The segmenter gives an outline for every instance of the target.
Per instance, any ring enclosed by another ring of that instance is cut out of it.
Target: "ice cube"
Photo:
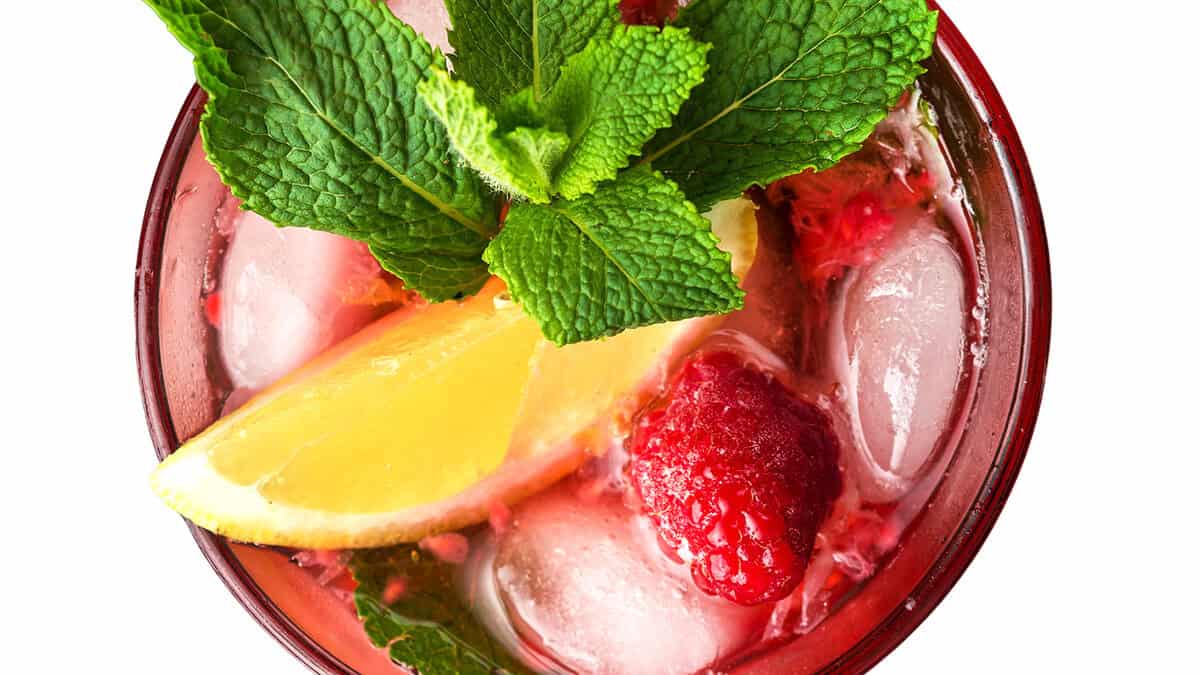
[[[233,224],[234,233],[221,275],[220,344],[222,358],[235,388],[255,390],[265,387],[364,325],[373,317],[375,310],[370,304],[355,304],[352,300],[381,275],[381,270],[364,245],[339,236],[302,228],[279,228],[252,212],[240,212]]]
[[[513,528],[501,539],[494,568],[498,590],[513,619],[528,640],[543,647],[574,672],[601,675],[683,674],[696,672],[735,652],[762,634],[771,607],[745,608],[702,594],[692,583],[685,567],[672,563],[659,550],[647,523],[627,509],[615,495],[583,500],[572,487],[560,487],[527,501],[515,511]]]
[[[844,347],[832,349],[845,355],[843,381],[847,387],[851,429],[858,448],[860,487],[865,501],[886,502],[896,498],[913,483],[935,449],[949,422],[962,372],[966,321],[964,272],[957,253],[944,234],[925,216],[899,236],[880,260],[858,274],[847,291],[844,310],[844,335],[835,329],[834,340],[844,340]]]
[[[449,44],[447,33],[450,24],[447,11],[443,0],[388,0],[388,6],[396,16],[421,34],[435,47],[446,53],[453,51]]]

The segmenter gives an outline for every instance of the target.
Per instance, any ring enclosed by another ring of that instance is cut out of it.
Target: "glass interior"
[[[1049,277],[1040,212],[1018,140],[990,81],[952,24],[944,16],[937,51],[921,86],[938,113],[945,141],[968,194],[985,253],[990,309],[988,350],[963,437],[939,489],[909,533],[905,543],[862,589],[813,631],[768,654],[742,663],[734,672],[759,673],[860,672],[882,658],[934,608],[974,555],[999,511],[1024,454],[1040,398],[1049,328]],[[214,271],[206,267],[218,242],[213,215],[218,205],[204,199],[222,192],[176,184],[187,163],[201,162],[196,131],[204,94],[194,89],[171,135],[148,206],[139,261],[137,296],[139,363],[151,432],[160,458],[211,423],[221,410],[223,394],[209,342],[214,338],[202,311],[201,293]],[[236,597],[276,638],[312,668],[321,673],[396,673],[384,653],[370,646],[353,614],[278,551],[233,544],[193,527],[197,542]]]

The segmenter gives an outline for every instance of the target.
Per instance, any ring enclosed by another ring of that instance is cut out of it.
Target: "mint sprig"
[[[493,640],[487,631],[475,618],[454,587],[453,569],[424,554],[415,545],[356,551],[351,556],[350,569],[358,585],[354,595],[355,608],[372,643],[387,650],[393,662],[418,670],[423,675],[524,675],[531,672]],[[403,590],[391,604],[385,600],[385,591],[390,583],[403,584]]]
[[[709,75],[684,106],[674,125],[651,141],[642,160],[678,182],[688,196],[702,210],[753,185],[763,185],[803,170],[827,168],[858,149],[903,93],[924,70],[918,63],[930,56],[938,16],[921,0],[699,0],[682,9],[675,24],[690,29],[695,38],[712,44]]]
[[[918,62],[930,54],[937,18],[921,0],[696,0],[683,9],[674,28],[621,27],[615,0],[446,0],[452,20],[453,76],[442,55],[374,0],[146,0],[196,58],[197,78],[210,97],[200,128],[209,157],[222,178],[249,208],[278,223],[327,230],[367,242],[382,265],[432,302],[476,292],[491,273],[501,277],[551,340],[566,343],[606,336],[634,326],[738,309],[743,294],[697,210],[801,170],[828,167],[857,148],[922,70]],[[498,238],[497,194],[517,200]]]
[[[480,255],[497,228],[496,205],[473,170],[447,160],[449,145],[443,127],[413,92],[432,66],[444,66],[444,59],[409,27],[393,17],[384,4],[364,0],[337,2],[314,0],[146,0],[173,33],[194,54],[197,79],[210,96],[200,127],[207,156],[226,185],[251,209],[276,223],[324,230],[367,242],[383,266],[429,300],[439,301],[475,293],[489,277]]]

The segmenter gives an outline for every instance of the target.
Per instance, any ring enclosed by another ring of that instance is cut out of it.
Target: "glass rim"
[[[909,636],[943,600],[978,553],[1004,507],[1026,455],[1040,408],[1048,360],[1051,329],[1051,275],[1044,221],[1030,166],[1015,126],[990,76],[959,30],[934,0],[929,5],[940,12],[935,53],[944,59],[978,115],[989,123],[992,146],[1013,200],[1022,260],[1022,280],[1026,309],[1016,387],[1005,429],[989,472],[962,522],[909,596],[911,602],[892,611],[849,650],[823,668],[823,672],[865,673]],[[158,330],[158,305],[162,248],[177,181],[197,130],[206,97],[198,85],[193,85],[171,130],[153,180],[143,219],[136,265],[134,303],[137,369],[151,439],[160,462],[180,445],[170,415],[163,376]],[[309,637],[257,586],[224,539],[185,521],[203,555],[241,606],[280,644],[305,665],[317,673],[353,673],[352,669]]]

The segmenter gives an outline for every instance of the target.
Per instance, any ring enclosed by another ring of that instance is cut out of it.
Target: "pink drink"
[[[937,492],[959,445],[988,354],[988,286],[981,245],[946,155],[914,95],[890,116],[863,150],[826,175],[784,181],[751,195],[759,208],[760,248],[748,280],[747,309],[732,315],[696,352],[731,351],[829,414],[839,440],[843,489],[820,532],[800,588],[779,602],[747,608],[698,591],[681,563],[662,552],[628,489],[625,438],[614,438],[613,451],[551,489],[494,518],[490,526],[466,532],[464,556],[441,551],[458,566],[462,592],[497,639],[535,667],[596,673],[691,672],[753,662],[752,672],[778,672],[756,657],[813,639],[862,593],[871,593],[870,579],[910,545],[910,529]],[[184,436],[388,310],[420,302],[381,270],[358,243],[302,229],[275,229],[253,214],[241,212],[205,162],[197,142],[180,177],[165,248],[180,247],[171,237],[205,240],[206,259],[164,261],[164,273],[181,277],[161,299],[160,339],[172,356],[163,360],[164,380],[203,381],[208,388],[172,410],[177,431]],[[333,552],[279,553],[237,546],[238,559],[292,621],[360,672],[396,672],[384,654],[369,645],[349,604],[343,556]],[[851,244],[809,234],[823,215],[876,222],[877,238]],[[841,252],[815,268],[802,263],[823,247]],[[207,335],[199,345],[184,335]]]

